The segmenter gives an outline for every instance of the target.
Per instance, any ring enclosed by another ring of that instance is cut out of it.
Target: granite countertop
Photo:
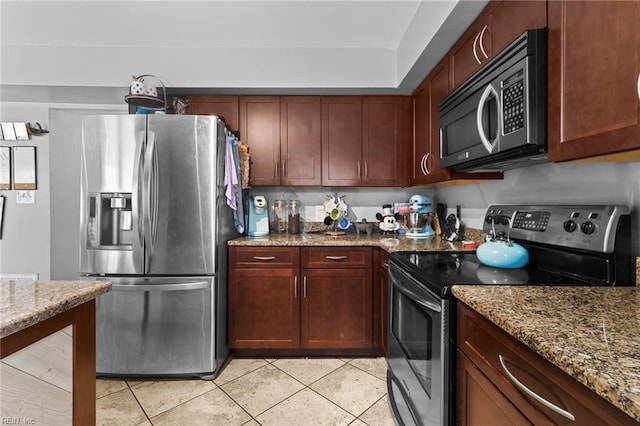
[[[107,281],[44,281],[22,280],[2,280],[0,284],[0,337],[4,337],[80,305],[110,291],[111,283]]]
[[[469,306],[596,393],[640,422],[640,289],[635,287],[568,287],[498,286],[453,286],[453,294]]]
[[[330,236],[324,233],[285,234],[271,234],[266,237],[241,237],[228,241],[228,246],[348,246],[370,246],[379,247],[390,253],[400,251],[459,251],[463,250],[461,242],[449,242],[437,236],[417,239],[395,234],[386,235],[382,234],[350,234],[339,236]],[[483,235],[481,231],[468,229],[466,233],[468,238],[478,242],[482,240]]]

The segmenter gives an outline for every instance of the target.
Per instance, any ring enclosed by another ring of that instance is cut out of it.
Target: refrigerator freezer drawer
[[[108,278],[112,283],[112,291],[97,298],[97,375],[132,376],[210,376],[216,372],[215,346],[214,277],[196,277],[187,279],[181,278]]]

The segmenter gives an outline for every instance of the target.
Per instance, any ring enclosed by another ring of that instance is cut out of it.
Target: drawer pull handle
[[[348,257],[346,256],[332,256],[328,255],[327,254],[326,259],[334,261],[347,260]]]
[[[543,405],[555,412],[572,421],[575,421],[575,417],[569,412],[561,408],[550,402],[538,395],[528,388],[518,380],[515,377],[507,368],[504,362],[503,356],[499,354],[499,360],[502,367],[505,373],[510,380],[522,391]]]
[[[254,256],[254,259],[258,261],[272,261],[276,259],[276,257],[274,256]]]
[[[297,274],[294,278],[294,298],[298,299],[298,277]]]

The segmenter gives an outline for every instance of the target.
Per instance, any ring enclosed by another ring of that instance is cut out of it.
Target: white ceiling
[[[51,93],[61,87],[84,87],[102,89],[127,87],[132,74],[157,74],[168,87],[217,92],[245,90],[256,92],[369,92],[410,93],[485,5],[486,1],[424,0],[289,0],[133,1],[18,1],[0,0],[1,72],[2,97],[30,88]]]

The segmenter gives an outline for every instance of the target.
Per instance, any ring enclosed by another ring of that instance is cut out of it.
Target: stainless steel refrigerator
[[[227,207],[224,188],[226,137],[224,124],[214,116],[150,115],[103,115],[84,117],[83,124],[81,194],[80,275],[111,280],[113,291],[97,299],[97,375],[128,376],[189,376],[214,377],[228,355],[226,329],[227,281],[227,240],[236,235],[231,208]]]

